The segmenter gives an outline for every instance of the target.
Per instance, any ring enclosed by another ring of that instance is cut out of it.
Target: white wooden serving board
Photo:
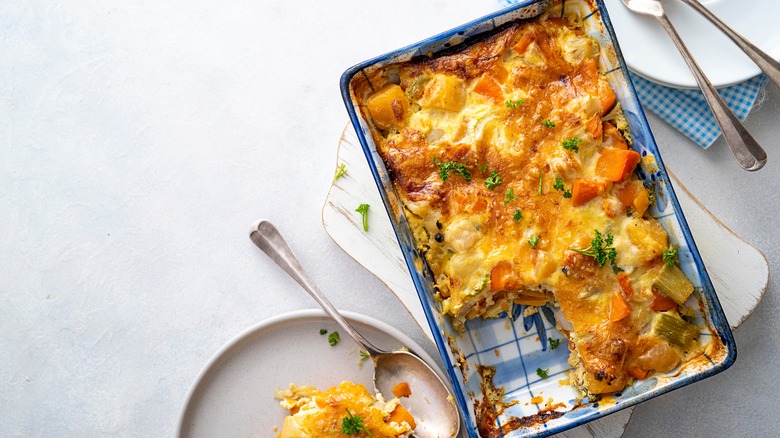
[[[323,208],[322,219],[326,231],[343,250],[382,281],[399,299],[432,343],[433,338],[401,251],[357,137],[351,125],[347,125],[339,142],[337,167],[344,163],[348,172],[333,183]],[[768,283],[769,269],[766,259],[760,251],[733,233],[700,204],[672,174],[675,191],[727,318],[733,328],[738,327],[751,314],[762,298]],[[634,408],[628,408],[601,419],[556,435],[567,438],[617,438],[623,434]],[[361,215],[354,210],[362,203],[369,204],[369,232],[363,232]]]

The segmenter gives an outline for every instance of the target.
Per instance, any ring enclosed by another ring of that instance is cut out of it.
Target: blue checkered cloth
[[[631,72],[630,77],[636,89],[641,105],[684,134],[700,146],[706,149],[720,136],[721,131],[701,92],[697,90],[677,89],[656,84]],[[720,89],[719,92],[727,104],[738,118],[744,121],[755,104],[757,98],[767,82],[767,78],[762,74],[739,84]],[[515,4],[520,0],[498,0],[503,6],[510,6]]]
[[[656,84],[631,72],[630,76],[642,105],[705,149],[709,147],[720,135],[721,131],[701,91],[697,90],[677,89]],[[737,117],[741,120],[745,120],[755,103],[758,96],[767,82],[767,78],[762,74],[741,83],[717,90],[721,96]]]

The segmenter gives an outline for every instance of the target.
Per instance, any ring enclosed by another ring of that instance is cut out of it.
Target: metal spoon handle
[[[780,62],[774,59],[768,54],[753,44],[722,21],[708,9],[696,0],[681,0],[702,15],[726,35],[757,64],[760,69],[776,84],[780,87]]]
[[[729,109],[714,87],[701,70],[668,18],[664,13],[656,16],[672,39],[692,72],[713,114],[721,129],[726,142],[735,158],[742,168],[749,171],[754,171],[763,167],[767,159],[766,153],[735,115]]]
[[[287,243],[274,225],[267,221],[261,220],[256,223],[250,231],[250,239],[278,265],[309,293],[314,300],[320,305],[329,316],[333,318],[344,331],[359,345],[372,356],[386,353],[377,348],[368,341],[347,322],[332,304],[313,282],[304,270]]]

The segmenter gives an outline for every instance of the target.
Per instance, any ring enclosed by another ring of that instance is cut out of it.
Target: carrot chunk
[[[518,41],[513,47],[513,48],[519,55],[523,55],[529,46],[532,41],[531,34],[526,32]]]
[[[620,272],[617,277],[618,283],[623,291],[628,296],[632,296],[634,291],[632,286],[630,280],[625,272]]]
[[[394,422],[398,423],[407,422],[412,429],[416,429],[416,424],[414,419],[412,415],[404,408],[399,403],[395,408],[390,415],[389,422]]]
[[[483,75],[477,82],[474,87],[473,91],[490,99],[497,103],[499,103],[503,101],[504,96],[500,86],[493,78],[487,75]]]
[[[594,139],[601,139],[603,134],[601,118],[597,113],[586,123],[586,128],[591,135],[592,135]]]
[[[575,179],[572,188],[572,201],[573,205],[578,206],[583,205],[601,194],[605,191],[606,184],[600,181],[587,180],[579,179]]]
[[[634,201],[640,190],[642,190],[641,183],[637,181],[633,181],[631,182],[627,182],[624,186],[617,190],[615,194],[617,198],[621,203],[625,207],[633,206]]]
[[[647,376],[648,372],[649,371],[639,368],[628,368],[627,373],[632,377],[639,380],[643,379]]]
[[[514,288],[517,282],[517,278],[514,272],[513,266],[511,262],[506,260],[502,260],[491,270],[490,279],[490,290],[492,291],[509,290]]]
[[[636,214],[640,217],[642,216],[649,206],[649,196],[647,190],[642,188],[635,198],[632,204]]]
[[[628,317],[631,312],[631,305],[623,295],[618,291],[613,292],[611,303],[610,318],[610,322],[616,322]]]
[[[392,387],[392,392],[395,396],[399,398],[403,397],[407,397],[411,395],[411,390],[407,382],[400,382]]]
[[[614,106],[616,102],[616,95],[612,88],[606,80],[600,80],[599,83],[599,97],[601,105],[601,115],[603,116],[607,114],[611,111]]]
[[[628,174],[632,172],[640,160],[640,155],[636,151],[607,148],[602,150],[596,165],[596,174],[609,181],[616,182],[624,180]]]
[[[651,304],[651,309],[655,311],[662,312],[674,309],[678,304],[672,300],[662,293],[658,292],[654,290],[653,293],[654,296],[653,301]]]
[[[605,146],[620,149],[628,149],[628,146],[625,140],[615,125],[609,122],[604,122],[602,128]]]
[[[491,72],[492,77],[498,82],[503,84],[507,79],[509,74],[507,69],[500,65],[496,65]]]

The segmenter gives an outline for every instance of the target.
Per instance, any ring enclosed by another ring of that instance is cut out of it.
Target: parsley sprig
[[[536,369],[536,373],[540,378],[544,379],[548,377],[548,375],[549,369],[544,369],[538,368]]]
[[[563,193],[563,197],[566,198],[571,198],[572,196],[571,191],[566,189],[565,188],[563,184],[563,179],[559,177],[556,177],[555,180],[553,187],[555,190],[562,191]]]
[[[347,174],[348,171],[347,171],[345,163],[341,163],[334,177],[334,181]]]
[[[485,179],[484,182],[487,188],[491,190],[501,184],[501,179],[499,175],[498,176],[497,171],[493,170],[495,171],[492,171],[488,178]]]
[[[539,241],[539,237],[538,235],[534,235],[529,238],[528,242],[532,249],[536,249],[537,246]]]
[[[559,339],[555,339],[548,337],[548,340],[551,350],[554,350],[558,348],[560,344],[561,340]]]
[[[663,260],[666,265],[670,267],[674,266],[677,260],[677,256],[678,250],[670,246],[663,251]]]
[[[334,346],[338,344],[340,340],[340,336],[338,332],[334,331],[328,335],[328,341],[331,346]]]
[[[519,199],[515,196],[513,192],[513,188],[509,188],[506,193],[504,201],[504,205],[506,205],[510,203],[514,200]]]
[[[548,128],[553,128],[556,126],[554,122],[553,122],[549,119],[547,119],[540,122],[542,125]]]
[[[594,258],[600,268],[603,267],[609,260],[614,266],[617,254],[616,248],[612,247],[614,236],[608,233],[605,240],[599,230],[595,230],[595,237],[591,242],[590,248],[586,250],[572,249],[571,250]]]
[[[564,149],[569,150],[574,152],[578,152],[579,150],[579,145],[580,145],[582,141],[580,138],[575,137],[570,139],[569,139],[562,142],[562,145]]]
[[[467,181],[471,181],[471,175],[465,164],[460,163],[453,161],[443,163],[438,160],[438,158],[434,158],[434,163],[440,167],[438,171],[442,181],[447,181],[450,173],[455,173],[460,175]]]
[[[367,429],[363,423],[363,419],[358,415],[352,415],[348,409],[346,409],[347,415],[342,421],[341,429],[343,434],[350,435],[358,435],[361,431],[366,432],[370,437],[371,432]]]
[[[515,109],[524,104],[525,103],[525,99],[521,99],[517,100],[508,100],[504,103],[508,108]]]
[[[513,219],[515,222],[519,222],[523,219],[523,215],[520,209],[518,209],[514,212]]]
[[[368,232],[368,212],[370,205],[368,204],[360,204],[356,210],[355,211],[360,213],[362,217],[362,223],[364,231]]]

